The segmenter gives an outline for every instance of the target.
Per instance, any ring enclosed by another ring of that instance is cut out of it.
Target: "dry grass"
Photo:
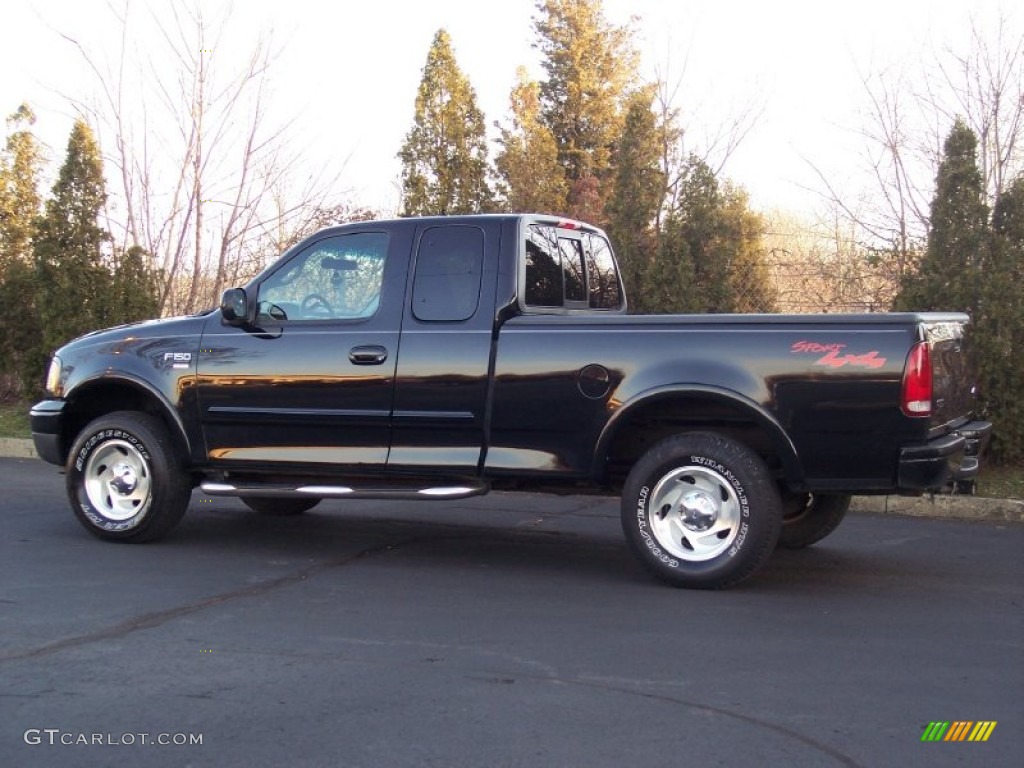
[[[30,424],[28,415],[31,404],[16,401],[0,403],[0,437],[31,438]]]
[[[1005,498],[1024,499],[1024,467],[1011,465],[994,466],[985,464],[983,459],[983,467],[979,477],[978,486],[978,495],[995,498]]]

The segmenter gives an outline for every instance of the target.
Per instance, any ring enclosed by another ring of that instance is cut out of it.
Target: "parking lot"
[[[678,591],[652,581],[625,549],[614,498],[499,494],[456,502],[326,502],[300,518],[261,518],[235,500],[209,499],[196,492],[184,523],[163,543],[135,546],[108,544],[90,537],[72,517],[57,469],[36,460],[0,459],[0,512],[6,531],[0,542],[0,765],[391,766],[1020,766],[1024,747],[1024,525],[852,515],[834,535],[809,551],[777,553],[758,577],[727,592]],[[997,721],[986,743],[922,743],[921,736],[931,721]]]

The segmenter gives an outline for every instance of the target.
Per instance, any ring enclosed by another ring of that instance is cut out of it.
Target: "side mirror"
[[[238,325],[247,322],[248,318],[248,306],[246,292],[241,288],[232,288],[225,291],[222,295],[220,307],[224,322],[233,325]]]

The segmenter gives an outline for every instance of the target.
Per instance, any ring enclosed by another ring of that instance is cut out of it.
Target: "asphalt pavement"
[[[1022,766],[1024,709],[1024,525],[853,513],[834,535],[809,550],[777,553],[754,579],[724,593],[677,590],[655,583],[628,553],[619,528],[616,499],[502,493],[458,502],[326,502],[299,518],[262,518],[235,501],[194,495],[188,516],[167,540],[149,545],[116,545],[95,540],[73,519],[57,469],[32,459],[0,459],[0,682],[0,765],[7,766],[651,766]],[[920,740],[932,722],[997,722],[985,743]]]

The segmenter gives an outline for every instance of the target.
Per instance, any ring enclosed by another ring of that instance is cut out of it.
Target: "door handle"
[[[378,365],[384,363],[388,356],[388,350],[384,347],[376,345],[371,345],[367,346],[360,346],[352,348],[349,353],[349,360],[355,365]]]

